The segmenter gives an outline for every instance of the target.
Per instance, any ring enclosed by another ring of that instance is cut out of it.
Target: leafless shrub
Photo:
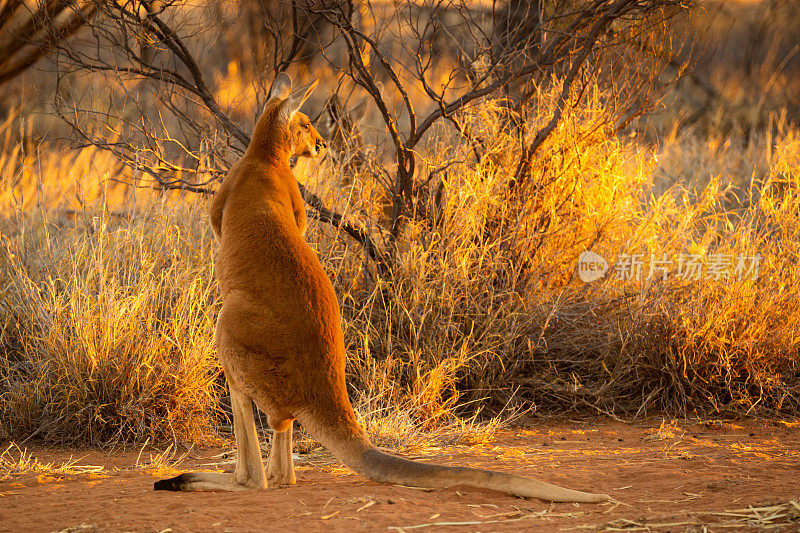
[[[617,130],[651,106],[658,95],[652,92],[664,65],[663,59],[642,61],[632,43],[661,47],[658,30],[683,7],[677,0],[558,1],[537,3],[535,31],[531,31],[528,9],[513,1],[498,11],[461,0],[392,3],[319,0],[298,0],[277,5],[245,2],[235,8],[262,22],[269,51],[256,53],[277,72],[320,56],[334,71],[343,73],[338,86],[367,98],[382,127],[370,141],[386,148],[366,162],[362,153],[357,156],[362,169],[384,188],[383,197],[389,205],[377,219],[348,220],[310,191],[301,188],[314,216],[341,228],[363,246],[381,273],[388,273],[395,244],[406,220],[430,216],[429,210],[416,208],[421,198],[441,198],[442,180],[449,164],[437,164],[425,150],[434,129],[446,124],[471,144],[477,162],[486,158],[485,140],[465,124],[462,112],[489,98],[504,98],[513,113],[501,118],[522,146],[509,194],[529,182],[532,161],[544,141],[558,125],[564,110],[586,98],[588,84],[607,84],[608,123]],[[91,34],[84,42],[59,47],[63,76],[58,111],[83,141],[112,151],[133,170],[134,178],[161,187],[208,193],[246,146],[249,126],[238,122],[217,97],[206,64],[224,59],[224,52],[213,45],[225,8],[194,10],[177,2],[98,2],[99,16],[90,24]],[[534,96],[538,88],[557,82],[562,90],[549,121],[535,133],[526,131],[526,114],[540,104]],[[121,100],[68,84],[66,74],[92,72],[124,90]],[[261,78],[257,102],[271,76]],[[329,110],[333,110],[339,100],[329,99]]]
[[[0,58],[0,85],[7,83],[24,71],[83,26],[94,14],[96,7],[89,1],[45,1],[33,2],[21,0],[6,0],[0,3],[0,50],[3,54]]]

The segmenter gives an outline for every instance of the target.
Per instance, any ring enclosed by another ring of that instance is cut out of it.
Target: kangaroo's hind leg
[[[234,431],[237,447],[237,461],[234,474],[238,483],[251,488],[267,489],[267,480],[262,462],[261,451],[258,439],[253,412],[253,402],[249,397],[229,385],[232,406],[234,417]]]
[[[242,393],[229,386],[234,420],[234,431],[237,448],[237,461],[234,473],[195,472],[182,474],[173,478],[159,481],[154,484],[154,490],[193,491],[215,490],[228,491],[235,491],[253,489],[267,489],[267,481],[263,466],[252,409],[252,400]]]
[[[292,421],[283,421],[280,423],[274,423],[271,419],[270,424],[273,428],[273,433],[272,444],[267,466],[267,476],[270,487],[284,485],[294,484],[296,481],[293,462],[292,451]]]

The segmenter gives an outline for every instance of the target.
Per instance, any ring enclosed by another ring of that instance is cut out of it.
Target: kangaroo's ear
[[[292,81],[288,74],[284,72],[281,72],[276,75],[269,92],[269,99],[276,98],[285,99],[289,97],[291,93]]]
[[[316,88],[319,80],[316,80],[310,84],[310,85],[299,90],[292,94],[290,99],[291,103],[291,110],[292,114],[298,111],[305,101],[309,98]]]

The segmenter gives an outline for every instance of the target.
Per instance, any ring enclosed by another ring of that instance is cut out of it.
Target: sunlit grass
[[[725,100],[711,106],[694,126],[681,129],[679,113],[665,112],[666,134],[653,144],[631,131],[621,134],[610,129],[603,91],[589,85],[583,105],[565,110],[564,119],[536,155],[531,181],[511,194],[509,184],[519,157],[519,140],[502,125],[508,111],[500,102],[484,101],[458,118],[485,142],[480,156],[446,124],[434,129],[420,155],[426,169],[447,167],[412,207],[420,216],[405,225],[394,250],[391,277],[371,277],[362,249],[331,227],[311,220],[307,239],[321,258],[339,296],[348,351],[350,395],[368,432],[379,445],[410,450],[432,443],[487,442],[507,418],[526,413],[587,411],[631,418],[660,410],[736,415],[799,412],[800,390],[797,375],[800,331],[798,260],[800,247],[800,133],[785,109],[762,105],[750,114],[743,112],[759,96],[753,88],[712,71]],[[0,127],[0,430],[0,437],[36,437],[50,442],[139,443],[146,441],[202,442],[228,423],[218,401],[225,391],[214,352],[213,329],[219,304],[213,271],[215,247],[205,212],[206,198],[132,188],[118,182],[132,178],[107,152],[32,141],[33,124],[13,114]],[[377,226],[388,210],[386,193],[372,174],[328,158],[305,181],[325,202],[371,229],[382,243]],[[615,269],[622,254],[695,255],[706,261],[717,255],[761,257],[758,277],[686,280],[672,273],[667,279],[616,280]],[[223,105],[246,109],[255,105],[253,89],[232,63],[217,78],[216,94]],[[585,285],[576,274],[578,256],[590,249],[611,264],[604,279]],[[525,120],[533,133],[549,120],[560,90],[557,81],[535,94],[537,112]],[[796,80],[766,71],[753,79],[789,96]],[[374,138],[379,123],[365,125]]]
[[[12,442],[0,454],[0,482],[8,481],[16,477],[28,474],[37,474],[41,476],[67,475],[74,474],[98,474],[104,471],[104,466],[94,465],[80,465],[78,460],[70,459],[60,464],[53,462],[43,463],[31,453]]]
[[[353,396],[373,437],[387,445],[417,447],[427,432],[490,435],[497,421],[484,428],[469,421],[479,410],[574,409],[633,415],[661,409],[743,413],[797,409],[798,393],[794,379],[800,327],[794,265],[800,244],[797,134],[791,129],[770,148],[763,175],[741,179],[741,153],[692,150],[698,169],[713,162],[716,173],[702,186],[702,174],[659,191],[659,177],[677,164],[690,171],[680,146],[693,146],[677,137],[657,154],[635,143],[603,134],[596,126],[604,113],[597,100],[572,115],[548,142],[535,169],[541,188],[522,202],[507,202],[507,185],[516,144],[496,127],[495,109],[488,103],[470,120],[493,141],[484,160],[472,164],[459,140],[446,136],[430,149],[436,157],[458,159],[448,177],[439,225],[410,222],[400,240],[392,282],[368,280],[359,249],[323,225],[312,223],[308,239],[320,254],[341,298]],[[49,441],[130,442],[148,438],[198,442],[213,434],[220,419],[217,404],[221,383],[213,346],[213,326],[218,305],[213,275],[214,246],[201,199],[140,193],[135,206],[125,188],[77,202],[86,208],[65,214],[63,183],[71,191],[86,190],[113,167],[113,161],[79,153],[66,158],[41,152],[28,165],[5,160],[2,197],[15,206],[6,220],[2,256],[0,395],[0,428],[8,436],[34,435]],[[761,272],[757,280],[615,280],[613,262],[622,253],[761,254]],[[327,201],[356,216],[380,200],[362,175],[354,178],[343,195],[330,162],[322,165],[316,186]],[[577,256],[588,248],[607,258],[613,266],[605,279],[586,286],[575,275]],[[15,192],[23,186],[42,193],[37,201],[14,203]],[[29,168],[52,169],[19,178]],[[754,162],[768,154],[752,152]]]
[[[14,198],[13,190],[42,182],[41,195],[31,207],[19,202],[6,220],[0,262],[3,282],[0,304],[0,433],[11,436],[35,435],[48,441],[110,443],[152,439],[201,440],[212,434],[217,411],[218,370],[212,342],[216,306],[211,239],[203,219],[191,205],[168,203],[169,198],[152,199],[141,209],[132,206],[128,190],[105,195],[105,205],[96,198],[79,198],[84,210],[64,212],[61,208],[65,194],[93,184],[113,162],[88,150],[61,160],[58,153],[46,154],[29,163],[4,167],[2,197]],[[61,170],[36,177],[20,176],[28,166]]]

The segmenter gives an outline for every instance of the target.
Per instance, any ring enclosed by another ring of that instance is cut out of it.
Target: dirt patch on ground
[[[431,448],[413,458],[450,465],[468,465],[517,473],[578,489],[609,493],[616,500],[605,504],[552,504],[469,488],[429,491],[371,483],[350,472],[324,452],[298,456],[296,486],[260,492],[230,493],[181,493],[153,492],[153,481],[188,469],[231,469],[229,448],[194,449],[177,469],[149,463],[151,451],[118,453],[27,447],[40,464],[52,462],[54,468],[11,474],[0,482],[0,531],[38,531],[235,532],[275,530],[282,531],[443,531],[672,530],[702,530],[702,525],[749,530],[771,525],[788,531],[800,528],[800,425],[796,422],[764,422],[662,423],[661,419],[637,426],[613,422],[561,422],[502,432],[492,444],[467,447]],[[87,468],[59,474],[57,467],[71,458]]]

